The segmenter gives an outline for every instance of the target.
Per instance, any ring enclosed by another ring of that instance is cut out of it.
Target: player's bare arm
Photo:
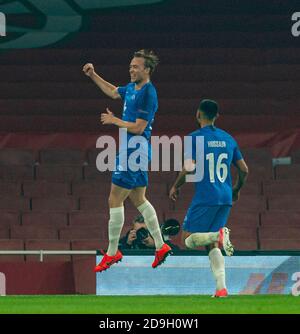
[[[90,77],[94,82],[101,90],[104,93],[108,96],[113,99],[120,99],[121,97],[118,92],[117,87],[106,81],[96,73],[93,64],[89,63],[88,63],[83,66],[83,72],[84,72],[86,76]]]
[[[169,198],[173,200],[174,201],[176,201],[177,197],[178,197],[179,189],[185,182],[186,180],[186,175],[191,173],[194,171],[195,167],[195,161],[191,159],[187,159],[184,161],[184,165],[182,170],[179,174],[173,185],[170,190],[169,194]]]
[[[234,186],[233,187],[233,194],[232,192],[234,202],[238,200],[239,198],[241,188],[243,187],[246,182],[248,175],[249,172],[248,167],[243,159],[236,162],[236,166],[238,171],[238,174],[236,182]]]
[[[148,122],[142,119],[136,119],[136,122],[132,122],[124,121],[121,119],[117,117],[115,117],[113,113],[107,108],[106,113],[102,113],[101,116],[101,123],[104,125],[112,124],[117,126],[120,128],[126,128],[128,132],[133,133],[131,134],[141,135],[144,131],[148,123]]]
[[[174,201],[178,198],[179,190],[180,187],[185,183],[186,179],[186,175],[190,173],[194,170],[195,166],[195,161],[188,159],[190,160],[185,160],[184,166],[182,170],[179,174],[170,190],[169,194],[169,198]]]

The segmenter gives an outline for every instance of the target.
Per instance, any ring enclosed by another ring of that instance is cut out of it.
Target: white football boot
[[[229,237],[230,233],[230,230],[226,227],[219,229],[219,247],[224,249],[225,252],[227,256],[232,256],[234,252],[234,248],[231,242]]]

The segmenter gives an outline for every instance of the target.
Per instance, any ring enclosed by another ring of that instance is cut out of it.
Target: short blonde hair
[[[150,68],[150,73],[151,75],[154,71],[159,62],[159,59],[155,53],[151,50],[148,50],[142,49],[134,53],[134,57],[140,58],[144,58],[146,68]]]

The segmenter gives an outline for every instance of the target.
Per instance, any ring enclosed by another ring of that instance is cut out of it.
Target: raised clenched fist
[[[89,63],[85,64],[83,67],[83,71],[85,74],[86,75],[90,77],[95,73],[93,64]]]

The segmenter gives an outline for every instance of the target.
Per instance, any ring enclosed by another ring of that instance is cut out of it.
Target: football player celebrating
[[[120,128],[127,129],[127,141],[134,136],[142,136],[146,139],[147,145],[143,148],[148,160],[150,149],[150,142],[153,120],[158,107],[158,103],[156,90],[149,78],[158,64],[158,57],[151,51],[141,50],[134,53],[129,68],[131,82],[123,87],[117,87],[106,81],[95,72],[93,64],[86,64],[83,68],[84,73],[92,79],[95,83],[105,94],[113,99],[122,99],[124,102],[123,114],[122,119],[115,117],[111,111],[107,108],[106,113],[101,113],[101,121],[103,125],[112,124]],[[142,215],[149,231],[154,240],[156,249],[154,262],[152,264],[153,268],[159,266],[171,252],[171,248],[163,241],[155,209],[147,199],[145,194],[148,183],[148,176],[147,171],[142,168],[136,171],[129,167],[125,169],[121,161],[128,160],[128,154],[134,150],[125,146],[125,150],[120,150],[116,160],[116,170],[113,172],[111,189],[109,197],[110,216],[108,229],[109,239],[109,246],[100,263],[95,267],[94,272],[100,272],[106,270],[113,264],[122,260],[122,255],[118,248],[119,239],[124,222],[124,201],[129,197],[132,202]]]
[[[185,245],[189,248],[196,248],[200,246],[206,246],[209,253],[209,258],[213,274],[215,278],[217,287],[214,297],[224,297],[228,295],[227,289],[225,283],[225,268],[224,259],[222,254],[220,248],[224,249],[226,255],[231,256],[233,253],[233,246],[230,241],[229,236],[229,229],[225,227],[233,201],[238,200],[241,188],[244,184],[246,180],[248,172],[248,168],[243,158],[236,142],[228,133],[215,127],[214,123],[218,115],[218,105],[215,101],[209,100],[203,100],[200,104],[196,117],[201,128],[188,135],[191,140],[191,149],[186,152],[184,167],[178,176],[173,186],[170,190],[170,198],[175,201],[178,195],[178,189],[185,183],[187,175],[196,171],[199,180],[195,179],[195,193],[184,220],[183,225]],[[232,187],[230,168],[232,163],[237,167],[238,173],[237,183]],[[198,149],[197,140],[201,139],[202,146]],[[197,173],[198,164],[202,169],[202,173]]]

